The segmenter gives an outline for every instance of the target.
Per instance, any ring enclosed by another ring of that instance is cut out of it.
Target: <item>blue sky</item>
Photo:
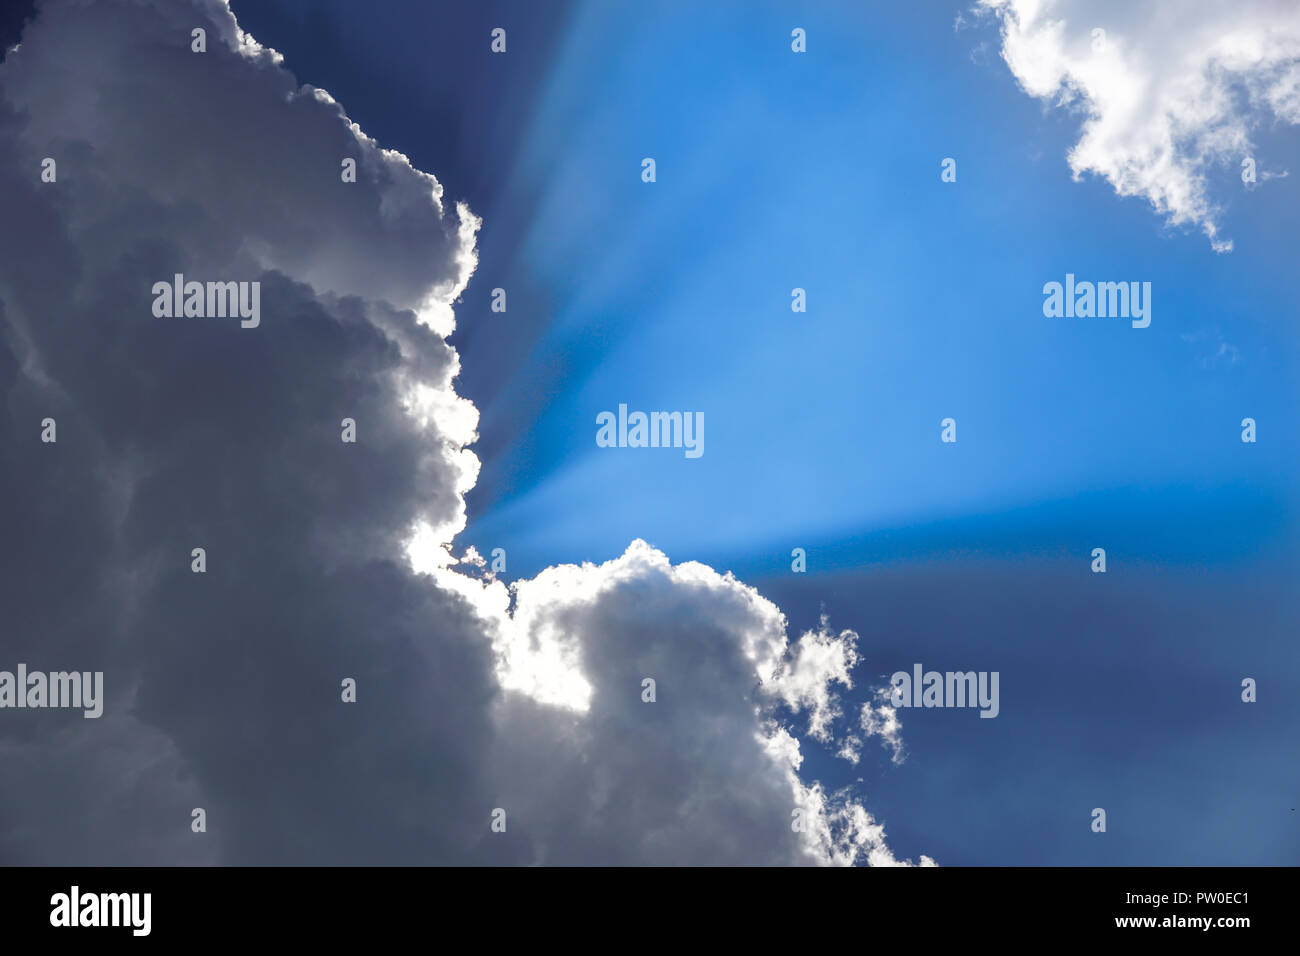
[[[1234,251],[1219,255],[1196,228],[1170,228],[1142,197],[1123,198],[1100,176],[1073,181],[1066,159],[1082,118],[1027,96],[999,56],[995,23],[953,29],[966,4],[576,3],[528,12],[506,3],[450,12],[422,2],[233,2],[242,26],[285,55],[299,80],[328,89],[367,132],[429,171],[483,218],[479,266],[458,308],[459,391],[480,408],[482,471],[459,545],[507,549],[510,580],[558,563],[610,560],[640,536],[671,556],[731,570],[777,603],[800,630],[821,614],[863,635],[854,701],[897,668],[1001,670],[1003,705],[997,721],[958,711],[902,711],[908,760],[894,767],[870,740],[859,767],[813,752],[812,775],[860,786],[903,857],[925,852],[943,863],[1298,863],[1296,610],[1297,366],[1296,216],[1300,176],[1245,190],[1234,167],[1210,174]],[[703,411],[706,454],[596,447],[595,415],[618,407]],[[1072,273],[1081,279],[1151,282],[1152,325],[1135,330],[1123,319],[1045,319],[1041,288]],[[1285,168],[1300,146],[1294,126],[1262,125],[1256,151]],[[508,28],[508,54],[487,52],[488,29]],[[1111,814],[1105,839],[1086,828],[1093,806]],[[1260,681],[1258,704],[1239,702],[1241,677]],[[1091,548],[1107,548],[1108,574],[1089,573]],[[940,419],[957,419],[958,443],[939,442]],[[793,547],[808,550],[808,573],[790,573]],[[792,27],[807,29],[808,53],[790,52]],[[492,288],[507,289],[508,313],[489,311]],[[942,158],[957,159],[957,183],[940,182]],[[807,289],[807,313],[791,313],[792,288]],[[1258,421],[1258,443],[1239,440],[1245,416]],[[482,30],[482,50],[445,39]],[[644,156],[656,158],[657,182],[640,181]]]

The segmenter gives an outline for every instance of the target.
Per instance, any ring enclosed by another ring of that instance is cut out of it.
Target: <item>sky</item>
[[[1300,15],[1285,2],[1119,4],[1015,0],[870,6],[848,3],[459,3],[205,0],[77,5],[46,2],[0,67],[6,416],[4,479],[14,628],[1,665],[105,670],[106,718],[4,711],[1,859],[18,862],[821,863],[1273,865],[1298,863],[1297,544],[1296,176],[1300,92]],[[153,317],[143,290],[178,271],[264,283],[261,326]],[[928,670],[1000,673],[1000,710],[896,708],[879,691],[918,662]],[[704,450],[599,447],[596,416],[619,407],[703,414]],[[1044,315],[1044,285],[1077,280],[1150,283],[1150,324]],[[204,540],[213,570],[192,574],[189,548]],[[355,448],[335,441],[343,415],[359,422]],[[60,420],[57,445],[35,440],[45,414]],[[343,155],[360,155],[358,183],[339,183]],[[190,51],[190,28],[207,23],[208,51]],[[340,678],[357,679],[356,704],[338,700]],[[791,808],[809,810],[809,832],[791,832]],[[39,180],[45,156],[58,157],[58,182]],[[188,825],[200,805],[214,822],[205,834]]]

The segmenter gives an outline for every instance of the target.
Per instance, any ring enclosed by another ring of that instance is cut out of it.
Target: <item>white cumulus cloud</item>
[[[1217,252],[1231,251],[1232,240],[1223,235],[1213,182],[1240,183],[1241,162],[1250,156],[1263,168],[1265,159],[1254,155],[1253,135],[1261,123],[1300,124],[1300,4],[1290,0],[979,0],[977,10],[995,15],[1002,27],[1002,56],[1026,93],[1083,112],[1081,135],[1067,157],[1076,178],[1088,173],[1104,176],[1121,196],[1143,196],[1171,225],[1201,228]],[[1278,174],[1261,170],[1260,182]]]

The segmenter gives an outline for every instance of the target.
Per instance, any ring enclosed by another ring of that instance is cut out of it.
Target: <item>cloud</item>
[[[877,689],[875,696],[878,702],[875,706],[869,701],[863,703],[859,715],[860,727],[867,736],[879,736],[883,745],[891,751],[891,759],[894,764],[902,763],[904,759],[904,748],[901,736],[901,722],[897,715],[897,709],[891,705],[891,687]]]
[[[1254,155],[1252,133],[1262,121],[1300,124],[1300,7],[1290,0],[1211,0],[1132,3],[1115,0],[978,0],[978,9],[996,16],[1002,27],[1002,56],[1027,94],[1080,110],[1085,117],[1080,138],[1067,157],[1076,179],[1087,172],[1103,176],[1121,196],[1143,196],[1171,225],[1201,228],[1217,252],[1231,251],[1232,241],[1222,235],[1220,211],[1211,195],[1211,178],[1217,169],[1235,184],[1243,160]]]
[[[531,840],[528,858],[547,863],[808,863],[895,862],[879,826],[852,796],[802,782],[797,773],[803,758],[799,742],[775,716],[778,704],[794,698],[826,702],[826,683],[848,657],[813,634],[790,646],[784,617],[775,605],[735,578],[694,562],[672,565],[662,553],[638,539],[619,558],[605,563],[554,567],[513,586],[513,614],[503,614],[504,587],[494,583],[483,590],[495,593],[498,649],[504,661],[517,665],[520,649],[531,648],[538,681],[519,685],[541,693],[504,694],[497,705],[498,751],[489,763],[501,773],[495,790],[521,820]],[[588,687],[569,701],[544,679],[563,671],[542,659],[580,669]],[[654,702],[646,701],[645,679],[654,680]],[[800,833],[791,827],[796,810],[807,827]]]
[[[0,580],[8,620],[4,659],[50,669],[104,670],[107,702],[100,721],[56,712],[5,712],[0,744],[9,772],[0,783],[0,859],[6,862],[203,864],[460,863],[898,863],[859,795],[804,780],[798,717],[809,720],[808,738],[831,746],[857,636],[822,629],[789,643],[781,611],[747,585],[696,562],[676,564],[642,540],[606,563],[555,567],[507,587],[476,554],[452,555],[476,474],[477,409],[455,393],[454,303],[475,269],[477,218],[429,175],[366,136],[327,93],[298,85],[278,55],[244,34],[220,0],[47,1],[0,68],[0,191],[7,199],[0,260],[0,521],[27,550]],[[178,273],[202,281],[260,281],[262,323],[254,330],[220,318],[154,318],[151,286]],[[190,833],[191,808],[207,810],[207,833]],[[57,419],[57,443],[40,442],[40,421]],[[207,29],[207,53],[190,52],[193,28]],[[356,420],[357,443],[339,441],[343,418]],[[40,181],[43,158],[57,160],[57,182]],[[194,547],[206,549],[207,573],[190,571]],[[342,678],[356,680],[357,702],[340,701]],[[340,162],[357,159],[357,182],[341,181]],[[494,808],[507,811],[506,833],[488,829]],[[642,699],[645,678],[657,682],[654,703]]]
[[[857,636],[854,632],[846,630],[835,636],[829,629],[829,621],[823,616],[819,630],[804,633],[791,650],[788,661],[779,668],[771,686],[774,693],[795,713],[805,710],[809,713],[809,736],[824,743],[832,740],[832,724],[842,713],[838,697],[831,689],[836,683],[847,689],[852,687],[850,672],[859,659],[856,649]]]

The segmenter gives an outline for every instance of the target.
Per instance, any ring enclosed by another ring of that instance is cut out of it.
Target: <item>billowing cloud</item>
[[[503,805],[513,807],[532,838],[530,857],[546,862],[669,863],[895,863],[881,828],[849,794],[832,794],[800,780],[801,745],[775,716],[780,704],[797,699],[812,709],[812,725],[821,729],[828,681],[842,678],[844,661],[855,659],[850,638],[810,634],[791,645],[781,611],[749,586],[696,562],[675,565],[644,541],[634,541],[620,558],[598,565],[558,566],[513,586],[514,613],[490,615],[508,635],[497,634],[502,660],[517,663],[520,650],[532,647],[535,681],[520,683],[539,692],[502,695],[496,717],[498,751],[490,765],[509,769],[497,785]],[[547,661],[580,669],[588,688],[563,701],[564,685],[547,680],[562,670]]]
[[[1232,241],[1223,235],[1211,184],[1217,180],[1240,185],[1243,160],[1253,160],[1258,182],[1279,174],[1264,157],[1255,156],[1252,135],[1260,123],[1300,124],[1300,6],[1290,0],[1168,0],[1140,3],[1110,0],[978,0],[978,9],[995,14],[1002,24],[1002,56],[1027,94],[1080,110],[1084,116],[1081,136],[1068,155],[1075,178],[1090,172],[1107,178],[1119,195],[1145,197],[1170,224],[1199,227],[1219,252],[1231,251]]]
[[[0,190],[7,214],[0,235],[0,516],[25,553],[0,580],[8,620],[4,665],[105,671],[105,716],[7,710],[0,719],[0,860],[33,863],[898,863],[858,794],[829,790],[801,775],[805,744],[842,747],[833,730],[857,655],[855,634],[822,629],[789,642],[782,612],[749,586],[697,563],[676,564],[641,540],[607,563],[555,567],[507,587],[474,555],[452,556],[479,465],[472,451],[478,412],[454,392],[453,306],[475,267],[476,217],[445,201],[441,183],[366,137],[327,93],[297,84],[278,55],[242,33],[221,0],[48,1],[0,68]],[[196,281],[260,282],[261,322],[253,329],[227,318],[156,318],[151,287],[177,273]],[[190,810],[206,810],[207,833],[190,832]],[[44,418],[57,420],[57,442],[39,440]],[[191,52],[193,29],[207,30],[207,52]],[[356,702],[339,699],[342,679],[356,680]],[[342,420],[355,421],[357,442],[341,442]],[[193,548],[205,549],[206,572],[191,571]],[[345,158],[357,161],[355,183],[339,175]],[[488,828],[496,808],[505,810],[505,833]],[[56,181],[41,181],[44,159],[56,160]]]

